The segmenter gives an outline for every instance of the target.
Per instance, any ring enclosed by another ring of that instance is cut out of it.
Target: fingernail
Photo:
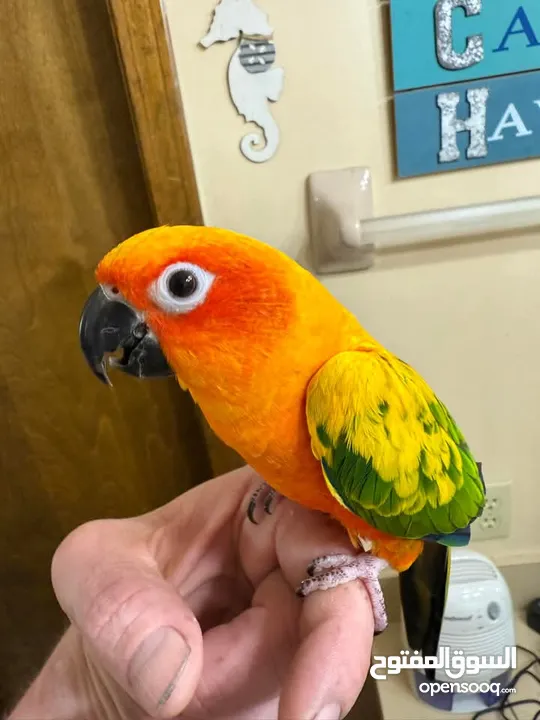
[[[326,705],[315,717],[314,720],[340,720],[341,716],[341,708],[338,704]]]
[[[162,627],[150,634],[140,645],[130,663],[128,674],[128,678],[141,705],[147,710],[152,711],[157,707],[164,705],[172,694],[187,663],[191,649],[182,635],[172,627]]]

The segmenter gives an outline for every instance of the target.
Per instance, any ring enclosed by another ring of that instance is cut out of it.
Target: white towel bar
[[[507,201],[377,218],[372,217],[373,210],[371,172],[366,168],[349,168],[351,169],[315,173],[309,176],[308,185],[311,240],[317,272],[322,274],[367,269],[372,266],[377,252],[424,244],[467,239],[489,234],[495,235],[540,226],[540,196]]]

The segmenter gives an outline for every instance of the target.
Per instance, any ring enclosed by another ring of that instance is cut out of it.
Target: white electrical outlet
[[[482,515],[473,522],[472,527],[472,540],[488,540],[508,537],[510,533],[511,501],[511,483],[502,483],[504,484],[490,485],[486,487],[486,503]]]

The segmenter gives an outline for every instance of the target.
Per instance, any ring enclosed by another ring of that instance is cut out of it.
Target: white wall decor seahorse
[[[280,135],[279,128],[268,107],[268,101],[276,102],[280,97],[283,88],[284,74],[283,68],[273,67],[276,54],[273,38],[273,28],[269,25],[267,15],[250,0],[220,0],[214,11],[213,19],[208,33],[199,42],[205,49],[217,42],[224,42],[238,38],[238,45],[230,60],[228,70],[228,81],[231,98],[239,113],[244,116],[246,122],[254,122],[260,127],[264,135],[264,147],[259,147],[262,139],[257,132],[249,133],[243,137],[240,144],[241,152],[252,162],[262,163],[273,157],[279,145]]]

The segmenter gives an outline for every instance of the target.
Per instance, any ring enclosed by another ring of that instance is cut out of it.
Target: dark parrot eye
[[[171,274],[168,279],[168,288],[170,293],[175,297],[182,299],[190,297],[197,290],[198,284],[197,278],[193,272],[186,269],[181,269]]]
[[[150,294],[155,303],[163,310],[170,313],[188,313],[205,301],[206,297],[215,278],[213,274],[194,264],[185,262],[179,262],[168,266],[150,288]]]

